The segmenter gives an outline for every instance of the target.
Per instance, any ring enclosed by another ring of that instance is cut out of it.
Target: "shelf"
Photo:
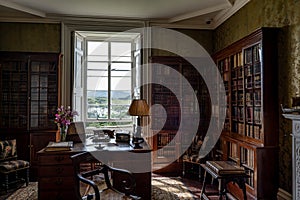
[[[58,58],[58,54],[50,53],[26,53],[4,52],[0,52],[0,74],[2,78],[0,82],[0,109],[3,113],[7,113],[11,117],[3,118],[0,128],[12,128],[29,130],[41,128],[46,129],[44,128],[54,129],[56,128],[53,122],[55,109],[58,103]]]
[[[226,73],[223,69],[225,65],[225,61],[229,61],[226,64],[229,68],[229,74],[226,74],[226,82],[228,82],[226,94],[229,95],[226,120],[228,119],[226,130],[224,127],[220,140],[220,144],[216,147],[223,153],[221,156],[222,160],[233,160],[239,165],[244,167],[249,177],[247,180],[247,192],[256,198],[261,199],[276,199],[276,194],[278,187],[278,181],[273,177],[278,177],[278,171],[276,171],[279,157],[277,149],[279,144],[278,137],[278,118],[278,101],[276,88],[278,84],[277,76],[278,70],[277,62],[272,58],[277,57],[277,30],[270,28],[262,28],[245,37],[222,50],[216,53],[213,57],[221,73]],[[241,62],[237,64],[237,59],[241,59]]]

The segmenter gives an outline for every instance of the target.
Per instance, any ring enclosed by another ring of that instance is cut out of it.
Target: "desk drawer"
[[[49,178],[44,177],[40,177],[38,180],[39,188],[40,189],[58,190],[73,189],[73,188],[75,184],[75,177],[47,177]]]
[[[74,173],[73,166],[69,165],[54,165],[52,166],[40,166],[39,171],[39,177],[67,177],[65,176],[71,177],[75,176]]]
[[[64,164],[68,164],[72,165],[72,161],[70,157],[72,155],[70,154],[65,154],[49,155],[45,154],[45,156],[39,156],[39,163],[43,165],[55,165]]]

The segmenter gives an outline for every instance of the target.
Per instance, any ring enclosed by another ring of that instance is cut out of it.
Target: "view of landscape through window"
[[[97,41],[88,41],[87,44],[87,113],[87,119],[107,120],[114,119],[123,120],[132,118],[127,113],[131,100],[132,87],[131,74],[132,59],[131,56],[131,42],[119,42]]]
[[[74,48],[74,78],[73,105],[74,109],[78,111],[80,115],[78,120],[86,122],[87,127],[94,127],[98,128],[107,127],[121,128],[132,127],[133,121],[132,116],[128,115],[128,111],[132,98],[139,98],[139,90],[137,87],[139,76],[139,67],[137,67],[140,63],[140,33],[124,33],[80,31],[75,33]]]

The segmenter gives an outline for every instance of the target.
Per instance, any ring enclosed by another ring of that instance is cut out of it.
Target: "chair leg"
[[[26,176],[25,180],[26,182],[26,186],[30,185],[29,184],[29,168],[27,168],[26,171],[26,175],[24,176]]]
[[[9,179],[8,174],[5,174],[5,190],[7,194],[8,190],[9,187],[8,186],[9,184],[9,182],[8,177]]]

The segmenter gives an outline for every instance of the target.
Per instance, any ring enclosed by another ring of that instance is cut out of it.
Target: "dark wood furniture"
[[[86,151],[93,152],[93,155],[104,163],[109,163],[110,166],[125,169],[131,171],[136,181],[136,188],[133,194],[142,197],[142,199],[151,200],[151,150],[145,142],[143,145],[143,149],[134,149],[130,146],[125,147],[116,145],[113,139],[108,143],[100,148],[98,143],[96,144],[92,142],[91,138],[87,138],[86,143],[78,143],[74,144],[74,148],[70,151],[45,152],[44,149],[38,152],[39,169],[38,172],[38,193],[39,199],[76,199],[75,182],[75,174],[73,168],[72,161],[70,157],[75,154]],[[114,182],[114,187],[122,191],[122,187],[118,186],[118,175],[112,178],[117,181]],[[140,171],[139,170],[142,165],[144,170]]]
[[[153,163],[155,172],[170,173],[180,175],[182,174],[182,162],[181,155],[190,148],[191,142],[193,139],[192,135],[203,138],[208,128],[211,110],[209,93],[206,85],[202,77],[192,64],[182,57],[176,56],[154,56],[150,58],[151,68],[151,77],[152,81],[151,88],[151,105],[157,104],[165,108],[166,113],[154,110],[151,114],[151,130],[152,134],[147,138],[153,149]],[[189,83],[192,89],[192,93],[187,92],[187,83]],[[195,122],[198,116],[200,122]],[[196,130],[191,130],[191,127],[195,127]],[[183,124],[179,123],[185,119]],[[188,58],[194,60],[197,58]],[[173,92],[170,88],[174,88]]]
[[[44,148],[50,141],[56,141],[56,130],[51,130],[47,131],[31,131],[30,134],[30,146],[29,144],[30,152],[30,180],[33,181],[37,181],[38,173],[38,159],[37,152]]]
[[[59,61],[60,57],[58,53],[45,53],[23,52],[0,52],[0,114],[0,131],[1,129],[0,140],[13,139],[17,140],[18,149],[22,149],[18,154],[19,159],[29,160],[33,169],[30,177],[34,180],[35,156],[36,151],[40,150],[40,146],[49,141],[48,130],[56,130],[56,125],[53,121],[55,112],[58,105],[59,85]],[[34,139],[34,136],[45,133],[45,137],[40,136],[38,140]]]
[[[206,164],[201,164],[201,167],[205,170],[204,175],[203,183],[200,196],[200,199],[204,199],[209,200],[209,196],[214,195],[218,195],[220,200],[223,199],[223,195],[227,200],[227,195],[231,196],[228,192],[227,188],[227,184],[230,182],[237,183],[238,186],[242,189],[243,193],[243,199],[245,200],[247,199],[246,190],[246,184],[245,184],[247,176],[246,173],[241,173],[239,172],[237,173],[233,171],[232,170],[230,174],[220,174],[215,171]],[[208,173],[213,179],[217,179],[219,182],[218,189],[218,193],[212,192],[210,193],[206,192],[206,186],[209,180],[208,177]]]
[[[278,146],[279,140],[278,113],[279,109],[278,100],[278,85],[277,74],[278,70],[277,61],[277,29],[269,28],[261,28],[249,35],[218,52],[213,57],[223,78],[224,83],[227,96],[227,113],[222,134],[220,139],[216,147],[220,159],[234,161],[239,165],[244,167],[249,177],[246,184],[247,192],[255,198],[260,199],[276,199],[278,188]],[[230,189],[234,194],[235,186],[230,184]]]
[[[4,186],[5,191],[8,192],[9,186],[10,186],[19,182],[24,181],[26,182],[26,186],[28,186],[29,182],[29,162],[27,161],[18,159],[17,153],[17,149],[16,140],[14,139],[12,140],[6,140],[0,141],[0,175],[1,179],[0,183],[1,188],[4,188],[1,186]]]
[[[130,194],[135,190],[136,183],[132,173],[128,170],[113,168],[105,164],[98,160],[89,152],[83,152],[71,156],[76,177],[75,180],[76,193],[77,199],[91,198],[96,200],[105,199],[110,199],[121,200],[125,198],[132,199],[141,199],[141,197],[135,196]],[[120,175],[118,177],[120,181],[117,183],[123,188],[124,193],[118,190],[113,186],[112,179],[112,174],[116,174]],[[81,183],[86,183],[88,188],[92,188],[93,192],[82,196],[80,187]],[[96,175],[101,177],[104,181],[105,185],[103,189],[99,190],[98,186],[94,180],[94,178]],[[82,170],[82,165],[90,164],[90,165],[98,162],[98,166],[94,167],[89,170]]]

